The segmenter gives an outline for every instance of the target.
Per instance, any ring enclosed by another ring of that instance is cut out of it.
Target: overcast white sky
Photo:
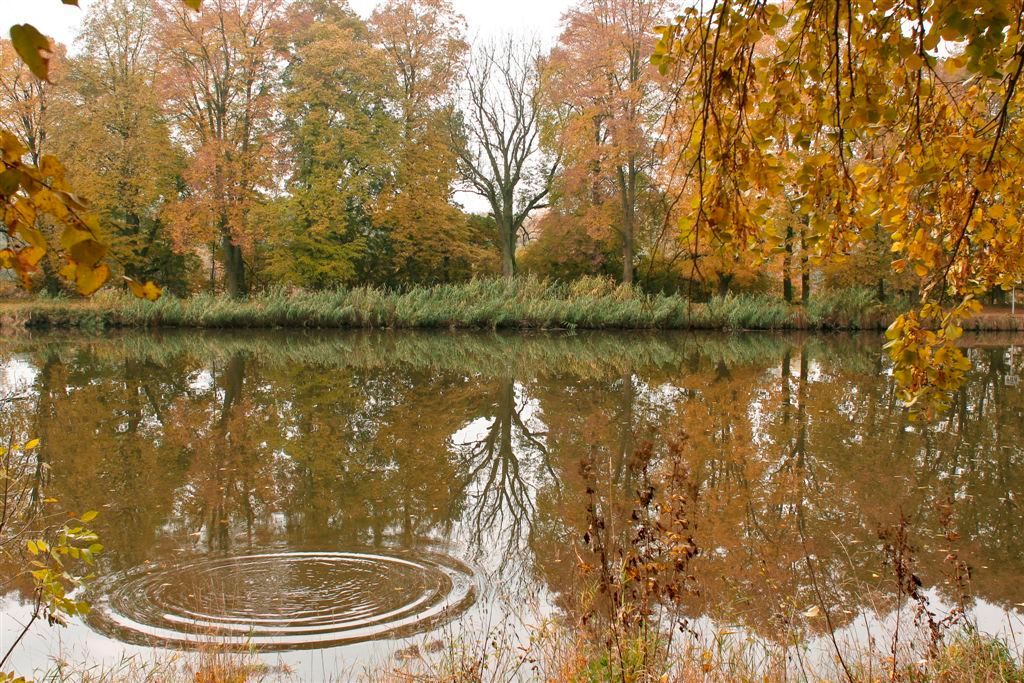
[[[558,32],[561,15],[571,4],[571,0],[454,0],[455,7],[466,17],[469,24],[470,37],[499,35],[507,31],[536,34],[546,41],[553,41]],[[84,10],[61,4],[60,0],[0,0],[0,25],[5,35],[10,24],[30,22],[44,33],[65,44],[70,44],[77,32]],[[380,0],[350,0],[351,6],[366,17]],[[79,0],[83,8],[87,8],[91,0]]]

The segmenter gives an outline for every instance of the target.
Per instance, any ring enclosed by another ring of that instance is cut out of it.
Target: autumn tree
[[[155,6],[156,27],[163,64],[159,85],[167,113],[174,117],[175,128],[190,157],[183,175],[187,186],[181,198],[167,211],[180,246],[187,248],[218,242],[223,264],[224,286],[229,296],[242,296],[247,292],[244,252],[253,250],[260,228],[252,219],[251,212],[261,201],[262,194],[275,186],[270,156],[273,142],[273,92],[279,76],[280,63],[274,47],[284,28],[285,8],[272,0],[214,0],[204,3],[200,14],[172,0],[160,0]]]
[[[387,232],[390,252],[390,276],[400,282],[424,281],[429,278],[446,280],[454,263],[472,256],[467,237],[467,220],[452,202],[456,171],[456,159],[449,140],[451,109],[449,102],[467,50],[465,19],[455,12],[450,0],[388,0],[374,11],[369,23],[375,39],[385,57],[382,65],[397,81],[394,105],[399,117],[397,159],[385,184],[374,216],[375,222]]]
[[[320,287],[350,284],[359,276],[366,260],[375,258],[379,240],[370,218],[393,163],[400,131],[399,122],[388,104],[394,100],[394,77],[380,66],[386,60],[363,22],[343,0],[312,0],[292,5],[288,51],[280,103],[283,130],[278,159],[289,172],[286,197],[276,202],[272,221],[270,269],[275,278],[303,286]]]
[[[541,53],[536,42],[519,40],[509,37],[499,44],[486,44],[475,52],[464,74],[463,103],[460,126],[453,131],[453,140],[463,181],[473,192],[486,199],[497,227],[504,277],[512,277],[516,271],[516,251],[524,223],[535,210],[546,207],[552,179],[559,166],[559,152],[542,154],[540,141],[542,110],[540,69]]]
[[[958,3],[936,0],[921,3],[819,2],[807,3],[715,2],[707,8],[687,8],[675,24],[665,29],[654,59],[666,73],[674,69],[674,81],[696,111],[690,144],[676,152],[691,169],[697,198],[692,218],[696,229],[715,232],[741,250],[768,238],[760,205],[787,185],[800,189],[800,212],[809,227],[806,240],[818,260],[849,252],[868,234],[880,229],[891,238],[894,270],[914,272],[920,280],[922,307],[899,318],[891,328],[891,350],[906,399],[941,407],[949,389],[959,385],[970,363],[956,346],[964,320],[979,310],[978,296],[995,287],[1007,287],[1022,278],[1021,181],[1020,75],[1024,72],[1024,7],[1018,2]],[[808,150],[816,138],[819,144],[813,152],[795,158],[777,143],[791,139],[794,148]]]
[[[158,59],[152,7],[143,0],[102,0],[90,6],[79,38],[82,53],[69,61],[55,105],[53,149],[64,162],[80,193],[86,196],[107,226],[112,254],[117,268],[134,278],[173,284],[180,290],[184,285],[184,258],[172,252],[172,243],[160,216],[167,198],[175,196],[180,159],[172,146],[170,134],[155,89]]]
[[[47,148],[52,118],[50,107],[52,85],[36,77],[21,60],[10,41],[0,39],[0,125],[17,136],[27,150],[27,155],[32,164],[38,166]]]
[[[655,152],[656,131],[668,100],[659,84],[658,72],[649,64],[653,46],[649,36],[669,9],[663,0],[586,0],[564,17],[566,27],[550,59],[550,93],[569,110],[559,137],[566,154],[566,167],[560,179],[568,191],[587,197],[588,205],[604,209],[593,218],[618,235],[622,245],[622,282],[633,284],[642,197],[660,159]]]

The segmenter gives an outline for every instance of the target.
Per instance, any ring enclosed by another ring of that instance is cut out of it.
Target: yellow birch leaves
[[[688,142],[676,150],[683,168],[693,168],[698,204],[684,226],[687,233],[704,229],[739,250],[762,249],[770,254],[778,233],[758,212],[721,211],[738,206],[753,206],[765,196],[789,196],[805,220],[818,259],[842,258],[871,235],[882,234],[891,242],[892,268],[918,277],[922,306],[900,317],[891,328],[889,350],[907,403],[941,408],[970,367],[957,345],[964,323],[980,311],[977,296],[1024,280],[1024,247],[1020,227],[1024,202],[1024,127],[1020,114],[1024,99],[1024,4],[1007,0],[887,0],[804,0],[793,3],[735,0],[686,9],[673,25],[662,27],[653,62],[675,77],[681,102],[693,123],[677,137]]]

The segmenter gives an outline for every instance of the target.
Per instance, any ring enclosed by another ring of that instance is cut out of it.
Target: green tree
[[[52,147],[75,180],[76,187],[89,201],[108,229],[108,236],[116,274],[124,274],[139,280],[156,280],[182,293],[185,288],[187,257],[173,252],[170,235],[160,216],[168,198],[176,195],[181,159],[171,144],[170,131],[156,91],[158,56],[156,51],[153,13],[149,3],[139,0],[101,0],[89,7],[80,36],[82,55],[69,61],[54,107]]]
[[[344,1],[314,0],[292,6],[289,61],[284,73],[280,106],[284,123],[281,157],[291,172],[287,187],[287,197],[275,203],[269,269],[275,279],[308,287],[323,287],[351,284],[360,273],[360,266],[375,242],[370,216],[394,159],[399,123],[388,105],[395,92],[394,77],[381,67],[385,57],[373,43],[366,26]]]

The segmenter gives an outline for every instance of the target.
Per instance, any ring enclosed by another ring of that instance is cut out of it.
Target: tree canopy
[[[27,286],[39,280],[56,289],[58,272],[86,295],[117,274],[138,294],[155,299],[161,282],[184,294],[205,287],[238,296],[273,284],[321,289],[365,283],[398,287],[527,270],[556,278],[605,272],[641,289],[684,292],[693,298],[775,288],[788,302],[808,304],[816,287],[866,287],[881,300],[898,293],[919,299],[890,328],[890,348],[906,401],[938,405],[970,365],[955,345],[966,320],[1023,278],[1021,92],[1024,49],[1021,1],[718,0],[685,8],[657,0],[579,0],[565,13],[561,34],[550,49],[511,37],[471,52],[465,22],[448,0],[387,0],[364,20],[342,0],[109,0],[91,6],[72,55],[27,25],[16,26],[0,51],[3,241],[0,259]],[[485,198],[484,215],[472,215],[463,205],[466,189]]]

